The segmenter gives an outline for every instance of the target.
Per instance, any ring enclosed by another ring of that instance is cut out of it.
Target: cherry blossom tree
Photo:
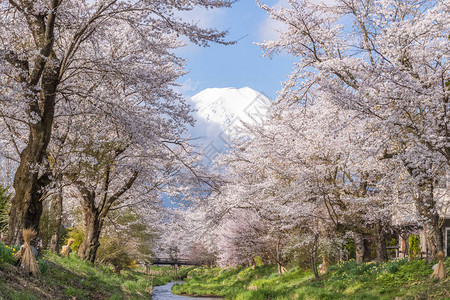
[[[328,241],[338,240],[351,231],[357,241],[362,242],[364,236],[373,235],[377,251],[377,259],[381,261],[386,260],[386,250],[385,229],[390,225],[392,185],[395,181],[398,170],[391,160],[378,159],[383,153],[382,148],[378,147],[380,136],[367,129],[370,119],[362,117],[357,111],[347,110],[317,95],[314,102],[304,105],[294,105],[280,102],[272,107],[272,113],[268,120],[260,126],[247,126],[248,138],[238,139],[231,150],[220,158],[219,163],[224,172],[224,182],[219,194],[212,197],[208,210],[211,220],[217,215],[224,219],[226,231],[237,232],[244,231],[247,235],[241,239],[250,243],[252,234],[254,239],[258,241],[258,231],[238,230],[240,227],[247,228],[245,223],[250,214],[257,214],[261,220],[273,229],[272,238],[281,237],[283,248],[290,244],[295,249],[297,244],[312,250],[312,264],[316,262],[315,254],[326,253],[325,249],[318,249],[318,245],[326,245]],[[239,222],[232,211],[244,211],[237,215],[245,215],[247,219]],[[240,253],[228,246],[231,250],[224,255],[229,258]],[[305,243],[298,242],[299,235],[311,242]],[[249,244],[247,250],[256,253],[257,249]],[[361,250],[357,260],[362,261],[363,254]],[[227,235],[223,231],[218,235]],[[309,226],[311,230],[303,230]]]
[[[63,181],[76,190],[72,197],[79,199],[83,216],[84,240],[78,251],[80,258],[94,262],[97,250],[100,245],[99,240],[105,224],[111,212],[126,208],[144,208],[149,215],[161,210],[161,194],[173,197],[189,193],[189,186],[201,180],[201,171],[197,166],[198,158],[191,154],[188,147],[179,135],[176,125],[171,130],[171,125],[154,127],[155,124],[164,124],[160,116],[146,113],[147,107],[139,106],[128,111],[126,116],[115,116],[112,110],[108,116],[101,114],[72,116],[70,126],[60,159],[64,162],[64,166],[60,165],[63,176]],[[131,130],[128,124],[132,125]]]
[[[118,112],[125,106],[160,103],[159,110],[153,112],[180,124],[188,121],[187,108],[180,98],[171,88],[178,77],[183,74],[183,60],[175,56],[171,50],[182,45],[177,36],[184,35],[192,42],[204,46],[211,42],[227,44],[224,40],[225,33],[210,29],[203,29],[194,24],[183,21],[177,14],[178,11],[188,11],[197,7],[210,8],[229,7],[233,1],[225,0],[203,1],[196,0],[138,1],[113,0],[107,1],[75,1],[65,0],[43,1],[25,1],[5,0],[0,2],[0,25],[3,29],[0,35],[0,66],[2,126],[11,127],[10,132],[19,133],[24,143],[16,143],[20,158],[13,185],[15,192],[12,202],[8,242],[18,243],[22,227],[31,227],[37,230],[42,209],[41,197],[50,181],[50,173],[46,167],[47,149],[51,138],[55,120],[55,113],[61,105],[76,106],[78,98],[84,98],[99,109],[115,107]],[[115,94],[119,90],[128,97],[115,98]],[[102,102],[109,96],[109,101]]]
[[[356,1],[338,0],[325,4],[319,1],[299,0],[288,0],[289,7],[276,9],[261,5],[273,18],[286,24],[288,28],[277,41],[270,41],[260,44],[269,56],[284,51],[297,58],[295,69],[280,94],[279,101],[306,103],[313,101],[318,94],[347,109],[353,109],[369,120],[370,128],[374,134],[379,132],[383,139],[378,140],[378,145],[384,152],[382,158],[391,159],[402,164],[414,183],[412,196],[421,222],[425,231],[431,258],[442,248],[438,223],[439,218],[433,191],[433,181],[450,163],[448,119],[449,115],[448,107],[449,89],[447,84],[449,76],[448,58],[449,52],[449,1],[417,1],[413,0],[391,1],[360,0]]]

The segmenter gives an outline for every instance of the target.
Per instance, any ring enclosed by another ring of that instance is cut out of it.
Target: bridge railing
[[[152,260],[152,264],[155,265],[201,265],[203,264],[199,262],[189,261],[188,259],[176,258],[178,259],[168,258],[155,258]]]

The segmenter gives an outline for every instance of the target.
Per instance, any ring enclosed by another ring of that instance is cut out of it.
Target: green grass
[[[13,246],[9,246],[4,244],[0,242],[0,265],[4,263],[14,264],[15,262],[14,256],[13,255],[20,249],[18,248]]]
[[[61,272],[61,269],[50,267],[47,272],[49,273],[47,284],[50,286],[66,285],[70,287],[71,283],[79,281],[80,285],[65,291],[68,296],[72,296],[78,299],[89,299],[89,293],[84,293],[87,291],[107,291],[108,296],[111,297],[120,295],[130,297],[139,297],[148,296],[152,286],[164,284],[172,280],[172,274],[168,273],[162,276],[147,276],[140,272],[129,269],[123,271],[119,274],[114,273],[112,269],[98,264],[94,265],[80,260],[75,255],[71,255],[69,259],[48,253],[48,260],[66,270],[70,270],[70,272]],[[60,280],[55,280],[58,276]]]
[[[391,299],[398,297],[402,299],[450,299],[450,277],[440,282],[428,279],[432,272],[431,265],[427,265],[424,260],[410,261],[406,258],[381,264],[371,263],[356,264],[353,260],[340,265],[330,266],[328,273],[319,280],[315,280],[311,271],[294,268],[282,276],[277,275],[275,266],[261,266],[254,269],[241,267],[224,269],[216,268],[211,269],[199,268],[189,272],[187,282],[181,285],[175,285],[172,291],[178,294],[201,295],[218,295],[223,296],[227,299],[248,300],[281,299]],[[450,257],[445,262],[447,271],[450,271]]]
[[[11,293],[11,299],[14,300],[33,300],[38,299],[31,294],[27,292],[25,292],[15,291]]]
[[[138,269],[134,270],[130,269],[123,270],[120,274],[114,273],[111,268],[98,264],[93,264],[80,260],[73,252],[68,259],[49,252],[44,253],[38,260],[42,274],[41,278],[35,278],[23,273],[19,267],[14,266],[16,262],[12,254],[14,250],[0,243],[0,257],[4,259],[0,264],[0,299],[81,299],[151,299],[150,293],[153,286],[166,284],[173,279],[173,270],[169,267],[152,267],[153,275],[145,274]],[[178,272],[184,275],[193,268],[183,268]]]

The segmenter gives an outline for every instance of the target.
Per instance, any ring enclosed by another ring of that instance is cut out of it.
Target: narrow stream
[[[152,299],[155,300],[183,300],[181,299],[190,300],[196,299],[201,300],[217,300],[222,298],[216,297],[192,297],[180,296],[172,294],[171,291],[173,285],[178,283],[182,283],[182,281],[174,281],[162,286],[158,286],[154,287],[152,295]]]

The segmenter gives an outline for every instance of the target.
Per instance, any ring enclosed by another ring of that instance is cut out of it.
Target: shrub
[[[9,215],[10,201],[11,195],[8,191],[8,187],[1,187],[0,185],[0,232],[6,232],[8,224],[9,217],[7,216]]]
[[[355,245],[353,239],[347,239],[347,242],[344,247],[348,252],[348,259],[354,259],[356,258],[355,251]]]
[[[255,256],[254,259],[256,266],[261,266],[263,265],[262,260],[263,259],[259,256]]]
[[[420,245],[420,240],[419,236],[415,234],[411,234],[409,237],[408,241],[409,245],[409,255],[411,259],[415,259],[419,257],[421,252]]]
[[[119,272],[126,267],[131,265],[133,261],[133,257],[130,256],[130,251],[129,247],[126,243],[122,238],[118,236],[114,237],[105,237],[100,240],[101,247],[98,250],[97,255],[98,261],[104,264],[109,264],[114,266],[115,272]]]
[[[75,228],[67,228],[68,232],[64,240],[64,245],[67,245],[67,243],[70,238],[74,239],[74,241],[71,245],[71,249],[76,252],[77,252],[80,246],[84,239],[84,231],[82,228],[78,227],[73,227]]]
[[[107,223],[105,228],[99,241],[100,245],[97,252],[97,256],[98,262],[114,266],[116,272],[120,272],[123,268],[136,266],[138,262],[147,262],[151,260],[152,254],[150,247],[151,242],[154,237],[146,224],[140,222],[138,218],[132,210],[121,210],[119,211],[114,211],[110,217],[110,223]],[[133,266],[133,261],[135,261]]]

